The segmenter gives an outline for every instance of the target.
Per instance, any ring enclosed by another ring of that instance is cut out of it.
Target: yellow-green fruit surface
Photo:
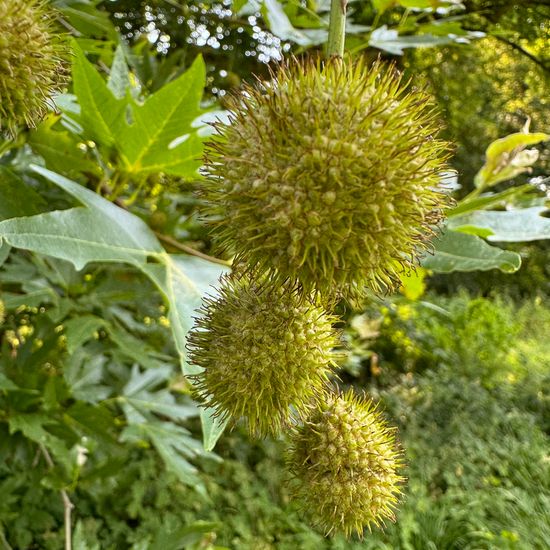
[[[292,476],[291,487],[305,510],[326,533],[342,532],[349,536],[353,533],[362,534],[364,529],[382,525],[386,519],[394,519],[394,510],[402,480],[398,473],[401,460],[395,440],[394,431],[386,425],[371,403],[349,393],[344,395],[328,394],[325,400],[303,424],[293,429],[290,449],[287,455],[287,465]]]
[[[0,0],[0,132],[13,136],[22,127],[27,126],[34,127],[48,111],[48,102],[54,93],[60,90],[66,81],[65,61],[66,47],[61,37],[52,30],[52,15],[45,2],[38,0]]]
[[[294,60],[279,70],[271,82],[248,87],[230,101],[230,124],[217,124],[218,132],[206,149],[206,169],[208,176],[203,188],[210,205],[207,211],[220,244],[235,254],[237,260],[281,281],[289,279],[302,285],[306,291],[316,290],[325,295],[361,295],[366,287],[379,291],[396,286],[401,273],[414,265],[419,254],[424,251],[448,203],[448,196],[440,187],[441,174],[445,169],[448,144],[435,137],[439,129],[430,99],[424,91],[406,89],[394,71],[377,64],[369,68],[361,61],[298,62]]]
[[[194,378],[197,397],[204,405],[214,408],[218,416],[236,420],[242,417],[246,420],[251,434],[258,436],[277,433],[290,422],[293,412],[303,413],[325,388],[329,377],[332,373],[337,353],[334,349],[340,342],[332,324],[335,320],[318,305],[303,298],[296,292],[284,287],[272,287],[246,278],[236,279],[225,278],[217,298],[208,298],[203,305],[202,313],[189,337],[190,362],[204,369]]]

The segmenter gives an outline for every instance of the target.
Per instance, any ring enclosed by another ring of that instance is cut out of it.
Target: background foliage
[[[357,55],[389,57],[419,85],[426,85],[442,107],[447,136],[457,144],[452,162],[459,179],[452,182],[458,202],[435,256],[426,257],[423,269],[405,278],[399,296],[371,300],[353,310],[344,305],[346,360],[341,373],[343,384],[363,389],[379,400],[387,418],[398,425],[407,457],[408,486],[397,524],[357,542],[325,538],[310,528],[289,501],[281,479],[282,441],[250,442],[239,426],[227,433],[191,400],[186,375],[193,370],[185,361],[185,337],[201,297],[228,267],[224,259],[212,261],[210,240],[198,217],[201,148],[210,131],[207,122],[224,115],[224,96],[243,82],[268,73],[268,62],[321,49],[326,38],[328,2],[217,2],[54,0],[59,27],[72,36],[72,79],[68,92],[56,98],[56,108],[37,129],[22,131],[15,140],[0,140],[0,320],[0,548],[60,548],[64,545],[67,499],[71,502],[73,548],[266,548],[543,549],[550,538],[546,518],[550,503],[550,349],[547,341],[549,284],[547,196],[548,173],[549,3],[545,1],[351,1],[346,47]],[[492,141],[507,137],[485,153]]]

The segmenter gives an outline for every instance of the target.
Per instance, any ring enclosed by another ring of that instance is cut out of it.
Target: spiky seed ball
[[[245,416],[251,434],[258,436],[278,433],[292,415],[291,408],[302,414],[325,386],[332,371],[338,354],[334,349],[339,343],[338,336],[332,325],[335,319],[314,302],[307,301],[295,291],[283,286],[273,286],[245,278],[224,278],[218,297],[206,299],[199,318],[189,337],[190,362],[204,369],[194,379],[197,397],[206,406],[215,408],[219,417],[237,419]]]
[[[52,14],[43,0],[0,0],[0,131],[12,135],[16,133],[17,129],[25,125],[33,127],[44,115],[48,109],[47,103],[53,94],[62,88],[67,78],[65,63],[67,48],[62,38],[52,30]]]
[[[447,143],[434,138],[439,129],[430,99],[423,91],[406,89],[396,72],[377,63],[369,69],[362,60],[354,64],[337,60],[319,62],[294,60],[281,68],[271,82],[246,88],[229,102],[230,124],[217,123],[217,134],[207,146],[205,155],[207,180],[204,185],[204,195],[210,204],[207,210],[216,229],[219,242],[235,253],[237,259],[279,279],[299,281],[307,291],[314,289],[324,293],[356,294],[367,286],[379,291],[395,285],[401,273],[415,263],[415,259],[426,246],[448,200],[447,195],[438,188],[447,153]]]
[[[304,423],[294,428],[291,437],[291,445],[287,455],[287,466],[292,476],[291,485],[294,493],[317,524],[327,532],[342,531],[348,536],[355,532],[361,535],[364,529],[382,525],[386,519],[394,519],[394,509],[403,479],[397,473],[401,460],[393,429],[387,427],[372,403],[348,393],[343,395],[328,394],[326,398]]]

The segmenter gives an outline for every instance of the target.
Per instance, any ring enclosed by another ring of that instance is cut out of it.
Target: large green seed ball
[[[355,64],[333,60],[323,63],[293,61],[279,71],[271,82],[246,88],[230,101],[230,124],[217,124],[218,133],[207,147],[204,193],[210,204],[208,210],[219,241],[242,261],[281,280],[289,279],[301,283],[306,290],[316,289],[322,293],[357,294],[369,287],[377,291],[395,286],[402,272],[409,269],[426,246],[449,198],[439,187],[441,173],[445,167],[447,144],[433,137],[439,129],[429,97],[422,91],[406,89],[392,70],[386,70],[378,63],[369,69],[362,60]]]
[[[64,59],[67,48],[60,36],[52,31],[52,15],[42,0],[0,0],[0,132],[14,135],[18,128],[26,125],[33,127],[44,116],[48,109],[48,102],[54,93],[60,90],[66,82],[66,72]]]
[[[289,421],[293,412],[303,413],[325,387],[332,372],[337,354],[333,349],[340,343],[332,324],[335,319],[329,315],[317,304],[306,300],[289,287],[274,287],[245,278],[237,279],[225,278],[218,297],[206,300],[202,313],[189,337],[190,361],[204,369],[194,378],[197,396],[205,406],[213,407],[221,418],[246,418],[251,434],[261,436],[278,433]]]
[[[400,453],[396,447],[394,431],[386,426],[372,404],[348,393],[341,396],[329,394],[326,399],[303,424],[295,427],[291,435],[291,446],[287,456],[287,465],[292,476],[292,487],[295,495],[310,514],[315,522],[328,533],[342,531],[348,536],[355,532],[361,535],[364,529],[382,525],[386,519],[394,519],[393,509],[400,491],[399,485],[403,481],[397,472],[400,465]]]

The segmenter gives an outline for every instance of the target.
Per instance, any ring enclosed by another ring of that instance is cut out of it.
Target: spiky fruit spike
[[[67,73],[65,63],[67,47],[62,37],[52,30],[53,15],[43,0],[0,0],[0,131],[13,137],[19,128],[26,125],[32,127],[44,116],[48,109],[48,100],[63,87],[67,80]]]
[[[206,407],[213,407],[219,417],[237,419],[245,417],[251,434],[257,436],[276,434],[288,423],[294,411],[302,415],[325,387],[332,373],[338,353],[334,349],[339,343],[339,338],[332,325],[335,319],[316,303],[303,298],[298,292],[286,286],[273,286],[246,276],[238,278],[224,278],[218,297],[206,299],[199,318],[189,337],[190,361],[203,369],[194,379],[197,397]]]
[[[382,525],[386,519],[394,520],[394,511],[403,478],[397,473],[401,463],[401,453],[396,445],[394,431],[386,425],[371,402],[347,393],[343,395],[328,394],[325,399],[304,423],[293,428],[290,448],[287,454],[287,466],[292,477],[291,489],[314,520],[327,534],[340,531],[349,536],[354,533],[362,535],[364,529]]]
[[[281,281],[289,279],[300,283],[306,291],[316,290],[323,294],[354,295],[369,287],[379,292],[397,284],[401,273],[414,265],[417,257],[425,249],[448,202],[448,195],[439,189],[440,175],[445,168],[448,144],[433,137],[439,129],[429,97],[424,91],[406,89],[393,69],[376,62],[370,69],[362,60],[355,63],[334,59],[324,62],[292,60],[280,69],[271,82],[244,88],[242,94],[229,100],[230,124],[217,124],[217,134],[207,146],[205,156],[207,177],[203,194],[209,203],[206,213],[210,216],[220,244],[234,253],[237,259]]]
[[[5,308],[4,304],[2,300],[0,300],[0,326],[4,323],[5,317]]]

